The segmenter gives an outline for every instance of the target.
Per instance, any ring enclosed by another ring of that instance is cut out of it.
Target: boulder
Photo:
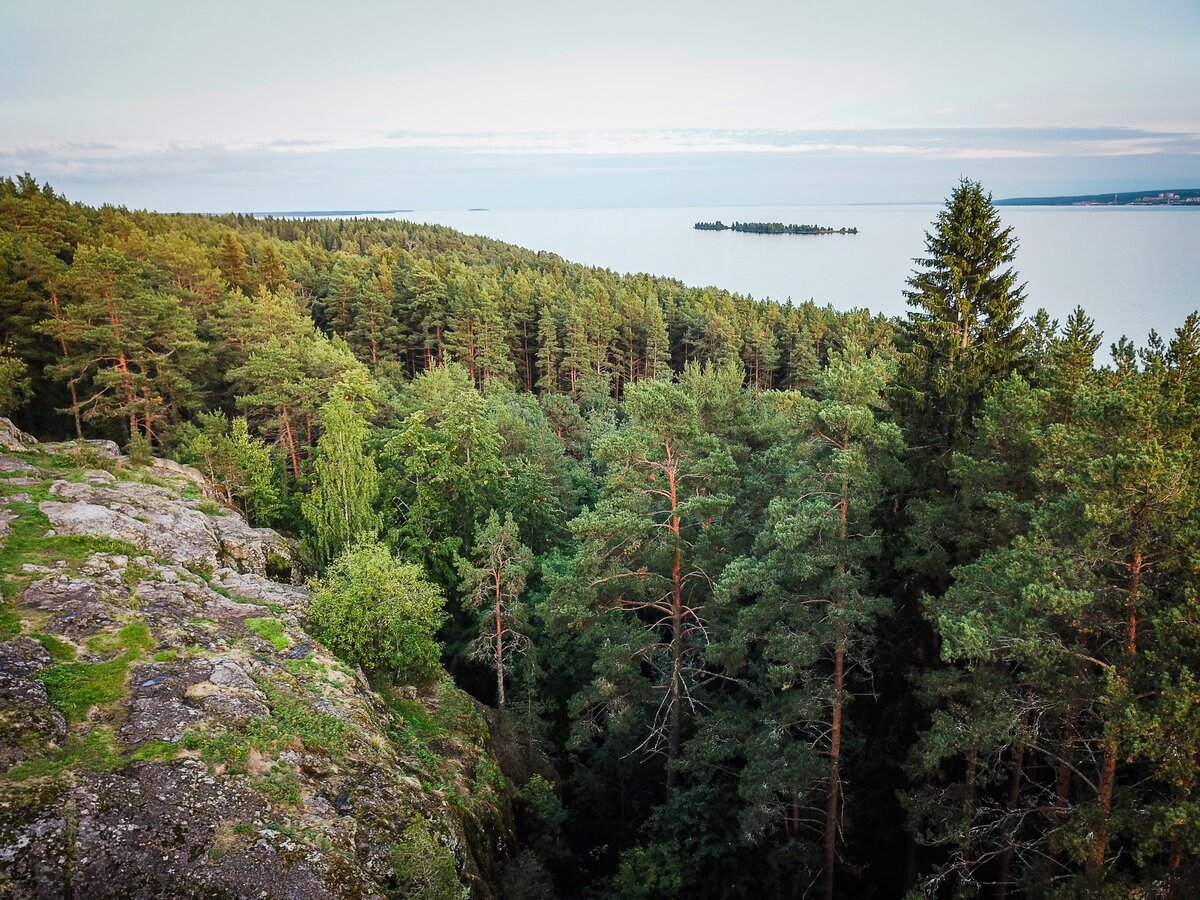
[[[212,519],[218,538],[224,560],[240,572],[246,572],[264,576],[268,574],[268,566],[273,557],[285,563],[290,573],[292,566],[292,555],[290,546],[278,533],[268,528],[255,528],[250,526],[241,515],[231,512]]]
[[[11,420],[5,417],[0,417],[0,448],[11,451],[31,450],[37,443],[35,438],[17,428]]]

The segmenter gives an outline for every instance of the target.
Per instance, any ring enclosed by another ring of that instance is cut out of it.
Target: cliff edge
[[[271,529],[251,528],[238,512],[218,506],[199,472],[164,460],[134,466],[111,442],[40,444],[0,418],[0,787],[0,897],[491,897],[514,841],[513,791],[488,748],[488,726],[478,705],[449,681],[379,693],[307,635],[301,627],[310,592],[295,582],[290,544]]]

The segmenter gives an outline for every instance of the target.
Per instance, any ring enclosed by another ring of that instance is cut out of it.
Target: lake
[[[677,278],[692,286],[712,285],[761,298],[811,300],[843,309],[862,307],[894,316],[906,310],[902,292],[914,258],[923,252],[923,237],[941,208],[938,204],[919,205],[510,210],[405,212],[395,217],[447,226],[538,250],[549,250],[569,260],[622,272],[645,272]],[[1061,321],[1077,305],[1082,305],[1105,333],[1106,343],[1125,333],[1140,344],[1152,328],[1167,336],[1200,304],[1200,209],[1117,207],[1000,207],[1002,220],[1013,227],[1020,243],[1015,266],[1027,285],[1028,311],[1043,307]],[[693,230],[694,222],[711,220],[776,222],[859,228],[858,235],[764,235]]]

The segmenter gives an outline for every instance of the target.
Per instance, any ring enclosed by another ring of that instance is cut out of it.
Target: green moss
[[[291,646],[291,641],[284,633],[282,622],[278,619],[261,617],[245,619],[245,625],[249,631],[267,640],[274,646],[276,650],[282,652]]]
[[[393,847],[390,854],[393,876],[400,890],[399,896],[428,898],[432,900],[465,900],[470,892],[458,881],[456,861],[453,852],[435,836],[426,822],[415,819],[408,823],[402,841]]]
[[[266,573],[269,578],[278,581],[284,581],[290,579],[293,566],[291,560],[274,551],[269,551],[267,555],[266,564]]]
[[[126,626],[116,633],[108,632],[97,634],[87,639],[87,647],[91,652],[99,654],[109,654],[124,651],[136,651],[147,650],[155,645],[146,626],[140,623],[134,623]]]
[[[132,653],[126,653],[111,660],[100,663],[61,663],[37,675],[45,684],[51,702],[72,722],[82,721],[86,717],[88,709],[94,705],[114,702],[122,697],[125,691],[125,679]]]
[[[153,574],[151,569],[138,563],[130,561],[127,565],[123,573],[123,580],[126,586],[132,590],[136,588],[143,580],[146,580]]]
[[[268,796],[273,802],[281,804],[296,805],[300,804],[302,800],[301,787],[299,779],[294,768],[289,766],[278,766],[266,775],[253,779],[252,783],[255,788]]]
[[[126,627],[116,634],[108,633],[94,636],[88,640],[89,651],[100,653],[120,652],[117,656],[102,662],[60,662],[36,675],[44,683],[51,701],[71,723],[84,720],[93,705],[111,703],[124,696],[126,677],[130,663],[153,644],[145,625],[135,624]]]
[[[128,542],[111,539],[73,535],[46,536],[50,520],[39,510],[37,503],[49,499],[48,484],[29,488],[30,502],[10,502],[7,508],[18,516],[10,525],[10,534],[0,551],[0,574],[6,575],[3,581],[4,597],[11,599],[32,577],[21,573],[21,567],[26,564],[55,567],[61,562],[65,571],[77,570],[94,553],[138,555],[141,550]]]
[[[54,660],[62,662],[70,662],[77,658],[76,648],[71,644],[52,635],[41,633],[36,633],[31,636],[40,642]]]
[[[111,731],[105,727],[96,727],[87,732],[70,735],[65,745],[52,754],[42,758],[23,761],[8,772],[6,778],[15,781],[22,781],[31,778],[52,777],[66,771],[85,769],[101,771],[110,771],[120,767],[126,762],[118,751]]]
[[[167,762],[172,760],[178,755],[179,747],[175,743],[160,741],[150,741],[138,748],[129,758],[129,762]]]
[[[157,663],[173,661],[179,656],[175,649],[166,649],[155,654],[152,658],[153,661]]]
[[[194,561],[185,565],[189,571],[203,579],[206,583],[211,581],[214,573],[213,566],[208,561]]]

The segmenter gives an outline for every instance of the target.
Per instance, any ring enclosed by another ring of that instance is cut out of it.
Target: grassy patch
[[[110,654],[122,651],[135,651],[147,650],[154,646],[154,642],[150,635],[147,627],[140,623],[134,623],[126,626],[116,633],[108,632],[95,635],[87,639],[87,646],[90,651],[97,654]]]
[[[57,568],[61,561],[63,571],[77,570],[95,553],[135,556],[141,554],[141,550],[128,542],[106,538],[71,535],[46,536],[50,523],[37,504],[49,498],[46,485],[28,488],[31,501],[9,503],[7,508],[18,515],[12,523],[9,538],[0,550],[0,573],[7,576],[3,582],[4,597],[12,599],[32,578],[20,572],[21,566],[28,564]]]
[[[296,771],[293,767],[280,765],[265,775],[254,779],[252,783],[255,788],[268,796],[273,802],[281,804],[296,805],[300,804],[302,800],[301,787]]]
[[[149,741],[129,756],[129,762],[167,762],[172,760],[177,756],[179,748],[175,743],[161,741]]]
[[[255,680],[266,695],[271,710],[268,716],[254,719],[242,727],[215,732],[199,728],[190,729],[184,739],[185,747],[199,752],[206,761],[227,764],[233,772],[243,772],[250,749],[274,755],[286,747],[301,744],[309,751],[324,754],[335,760],[341,758],[349,749],[354,728],[335,716],[316,711],[301,699],[263,679]]]
[[[22,632],[22,622],[11,603],[0,603],[0,640],[8,640]],[[9,581],[6,577],[5,584]]]
[[[34,778],[55,776],[63,772],[84,768],[101,771],[110,771],[120,767],[125,761],[117,749],[111,732],[108,728],[98,727],[84,733],[70,735],[65,745],[51,755],[42,758],[25,760],[9,771],[6,777],[15,781]]]
[[[53,659],[60,662],[69,662],[75,660],[77,656],[76,648],[71,644],[55,636],[42,633],[36,633],[31,636],[42,644]]]
[[[173,661],[177,659],[178,655],[177,651],[174,649],[167,649],[157,652],[152,658],[152,660],[157,663]]]
[[[88,640],[89,651],[100,653],[116,652],[120,654],[104,662],[60,662],[36,675],[45,684],[50,700],[71,723],[85,720],[88,711],[93,705],[111,703],[124,696],[126,678],[130,663],[153,644],[146,627],[140,624],[126,626],[120,632],[97,635]]]
[[[280,620],[273,618],[256,617],[245,619],[245,625],[249,631],[269,641],[277,651],[282,652],[291,646],[291,641],[284,633],[283,624]]]

